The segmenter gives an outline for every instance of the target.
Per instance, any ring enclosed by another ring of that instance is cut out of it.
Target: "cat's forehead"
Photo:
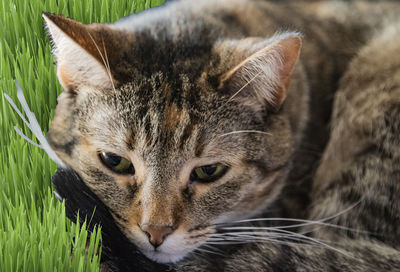
[[[123,35],[129,36],[133,36],[129,43],[123,47],[120,58],[116,62],[112,69],[118,80],[124,83],[135,82],[138,84],[151,80],[155,82],[160,79],[168,82],[170,86],[176,88],[175,83],[180,84],[181,80],[194,81],[219,61],[219,57],[213,50],[214,42],[205,36],[203,40],[196,40],[190,37],[190,33],[182,34],[183,37],[176,39],[165,34],[165,37],[161,36],[156,37],[148,30],[144,30],[139,32],[128,32]]]
[[[208,146],[208,155],[217,154],[222,150],[240,150],[241,139],[220,137],[225,133],[241,130],[251,129],[258,130],[262,129],[262,120],[248,107],[240,106],[234,101],[227,103],[228,98],[220,95],[212,86],[205,84],[196,84],[190,81],[187,74],[182,73],[180,77],[171,80],[159,72],[148,78],[125,84],[116,90],[101,94],[93,94],[87,100],[85,107],[90,109],[91,113],[84,126],[89,127],[89,131],[97,131],[90,136],[105,148],[122,155],[127,150],[136,150],[151,161],[150,153],[160,161],[164,158],[167,162],[171,157],[184,159],[185,155],[198,157],[204,154]],[[246,135],[251,137],[255,135]]]

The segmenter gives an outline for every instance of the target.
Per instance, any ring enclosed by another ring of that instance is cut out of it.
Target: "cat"
[[[112,24],[85,25],[62,16],[48,13],[43,14],[54,48],[58,78],[63,88],[47,138],[60,159],[77,174],[106,207],[125,237],[152,261],[170,264],[170,268],[177,271],[329,271],[359,271],[400,270],[399,236],[400,202],[396,197],[400,192],[399,110],[400,60],[396,57],[400,51],[400,24],[396,17],[400,10],[400,5],[394,2],[271,2],[256,0],[207,1],[170,1],[160,7],[124,18]],[[279,225],[272,222],[277,216]]]

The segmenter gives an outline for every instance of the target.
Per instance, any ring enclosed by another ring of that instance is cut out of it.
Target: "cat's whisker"
[[[310,222],[298,224],[284,226],[270,227],[259,227],[253,226],[223,227],[218,229],[225,230],[267,230],[288,229],[295,228],[313,225],[317,225],[321,226],[330,227],[337,229],[340,229],[348,231],[352,231],[360,233],[372,234],[370,232],[347,227],[334,224],[327,223],[316,221],[314,222]]]
[[[256,237],[263,237],[284,238],[297,237],[295,238],[303,237],[307,237],[304,235],[310,233],[311,232],[307,232],[297,233],[283,230],[279,230],[274,232],[269,231],[255,232],[251,231],[247,232],[236,232],[224,233],[216,235],[210,236],[210,239],[224,239],[228,238],[228,239],[236,237],[245,237],[243,236],[255,238]]]
[[[216,136],[218,137],[222,137],[234,134],[245,133],[257,133],[266,135],[270,135],[271,136],[272,134],[267,132],[255,130],[240,130],[236,131],[233,131]]]
[[[108,56],[106,48],[103,37],[102,39],[103,49],[104,49],[106,62],[107,64],[107,66],[106,66],[109,77],[114,91],[115,93],[116,89],[111,75],[111,70],[108,58]]]
[[[302,237],[298,237],[293,234],[291,235],[284,234],[276,235],[258,235],[246,234],[242,234],[240,235],[230,235],[226,237],[212,238],[208,239],[207,242],[229,242],[233,241],[237,242],[238,241],[244,243],[269,241],[273,240],[280,241],[286,241],[300,242],[310,244],[319,244],[314,242],[310,242],[309,240]]]
[[[105,67],[107,72],[107,74],[110,80],[114,91],[116,91],[115,86],[113,81],[109,64],[107,54],[105,47],[104,40],[102,40],[104,50],[105,54],[105,58],[103,55],[101,52],[101,51],[96,42],[88,30],[87,33],[91,39],[96,48],[99,53]]]
[[[300,245],[299,241],[303,244],[309,246],[315,247],[326,248],[325,246],[319,244],[311,243],[306,243],[302,240],[291,239],[295,241],[279,240],[278,240],[270,238],[264,238],[262,239],[255,239],[243,241],[238,240],[236,241],[217,241],[207,242],[207,243],[218,246],[233,245],[245,244],[250,243],[270,243],[284,245],[292,246],[295,245]]]
[[[199,259],[201,259],[207,261],[207,258],[202,254],[199,252],[191,251],[189,254],[190,257],[193,256]]]
[[[217,252],[220,252],[221,254],[225,253],[223,251],[213,246],[205,244],[204,244],[200,247],[206,247]]]
[[[289,236],[277,236],[265,237],[259,236],[243,235],[241,236],[233,237],[225,239],[218,239],[208,241],[210,242],[231,241],[237,241],[250,243],[248,242],[252,241],[256,241],[261,242],[266,241],[270,241],[275,240],[273,241],[292,242],[296,242],[296,243],[300,242],[304,244],[314,244],[319,245],[321,244],[311,242],[305,239]]]
[[[328,244],[323,242],[318,239],[303,235],[294,232],[283,230],[279,230],[283,232],[283,233],[287,233],[292,236],[289,237],[294,237],[302,239],[302,241],[312,242],[316,244],[318,244],[325,247],[326,248],[335,251],[344,255],[348,257],[351,257],[346,252],[336,248]],[[269,239],[271,238],[262,237],[262,239]],[[234,232],[233,234],[235,234]]]
[[[226,257],[226,255],[221,253],[215,252],[211,250],[209,250],[197,248],[197,249],[194,250],[197,251],[204,253],[218,255],[224,257]]]
[[[304,232],[304,234],[294,232],[282,229],[278,229],[273,227],[268,227],[268,230],[274,230],[275,232],[266,231],[264,232],[239,232],[221,233],[217,233],[211,236],[209,240],[210,242],[214,242],[221,238],[223,241],[232,240],[245,242],[249,242],[252,240],[264,240],[269,241],[272,239],[280,238],[293,240],[296,241],[306,242],[319,245],[329,249],[340,253],[350,257],[347,253],[328,244],[327,242],[332,242],[330,241],[326,241],[324,242],[318,239],[303,235],[309,232]],[[266,229],[261,227],[256,229]]]
[[[234,221],[228,223],[224,223],[216,224],[214,225],[224,225],[222,224],[230,225],[233,223],[243,223],[250,222],[271,221],[285,221],[290,222],[311,223],[319,223],[331,220],[349,211],[361,203],[361,199],[351,206],[338,213],[331,216],[327,217],[317,220],[297,219],[295,218],[281,218],[277,217],[263,218],[253,218]]]
[[[300,242],[304,243],[305,242],[308,244],[312,244],[319,245],[315,243],[308,243],[310,242],[305,240],[293,237],[261,237],[243,236],[239,236],[241,237],[236,237],[228,239],[219,239],[207,241],[210,242],[214,243],[225,242],[234,242],[247,243],[264,242],[269,241],[285,243],[289,243]],[[284,238],[286,239],[281,239]]]
[[[217,241],[213,241],[207,242],[207,244],[216,245],[230,245],[245,244],[254,242],[258,242],[257,241],[253,241],[249,240],[250,241],[220,241],[222,242]]]
[[[281,235],[282,233],[286,233],[297,234],[295,235],[301,234],[302,236],[302,233],[293,232],[285,230],[278,229],[275,231],[249,231],[231,232],[219,233],[215,235],[209,236],[212,237],[216,237],[222,235],[235,235],[246,234],[265,235],[265,234],[274,235],[276,234]],[[304,232],[304,234],[311,233],[309,232]]]
[[[297,242],[292,242],[288,241],[278,240],[270,238],[265,238],[263,239],[257,239],[242,241],[224,241],[218,242],[220,241],[207,242],[208,244],[217,245],[234,245],[252,243],[261,243],[266,242],[270,243],[271,242],[275,244],[291,245],[298,244]],[[322,247],[321,245],[313,244],[309,244],[307,245],[313,246],[317,246]]]
[[[306,243],[307,245],[318,246],[330,249],[345,255],[351,258],[347,253],[326,243],[332,241],[324,241],[315,239],[311,240],[298,237],[287,236],[275,237],[260,237],[258,236],[254,237],[250,235],[243,235],[241,236],[224,238],[210,239],[205,243],[216,245],[228,245],[239,244],[252,243],[267,242],[271,242],[279,244],[293,245],[293,243],[298,244],[298,242]],[[280,238],[284,238],[286,240],[276,240]]]
[[[246,236],[251,237],[267,237],[265,236],[272,237],[283,237],[281,233],[277,233],[265,232],[263,233],[243,232],[241,233],[226,233],[225,235],[213,236],[208,239],[208,240],[217,239],[232,239],[234,238]]]

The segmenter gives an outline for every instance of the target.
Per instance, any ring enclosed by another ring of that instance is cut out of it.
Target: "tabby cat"
[[[272,2],[257,0],[189,1],[170,1],[160,7],[124,18],[112,24],[85,25],[59,15],[43,13],[53,43],[59,81],[64,90],[58,99],[58,106],[47,137],[51,146],[66,165],[74,170],[105,205],[125,236],[151,260],[170,264],[172,270],[185,271],[365,271],[400,270],[400,101],[400,5],[395,2]]]

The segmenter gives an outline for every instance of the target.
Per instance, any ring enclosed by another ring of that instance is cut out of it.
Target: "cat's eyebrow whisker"
[[[112,78],[110,65],[109,62],[107,53],[103,37],[102,36],[102,40],[103,48],[105,53],[105,57],[107,65],[106,67],[107,71],[108,74],[113,88],[114,92],[116,91],[114,83]]]
[[[236,92],[229,98],[225,104],[227,104],[229,102],[235,97],[247,86],[253,81],[262,73],[264,72],[262,70],[260,71],[252,78],[248,81]]]
[[[267,132],[255,130],[240,130],[236,131],[233,131],[216,136],[218,137],[222,137],[234,134],[245,133],[257,133],[266,135],[270,135],[271,136],[272,134]]]

